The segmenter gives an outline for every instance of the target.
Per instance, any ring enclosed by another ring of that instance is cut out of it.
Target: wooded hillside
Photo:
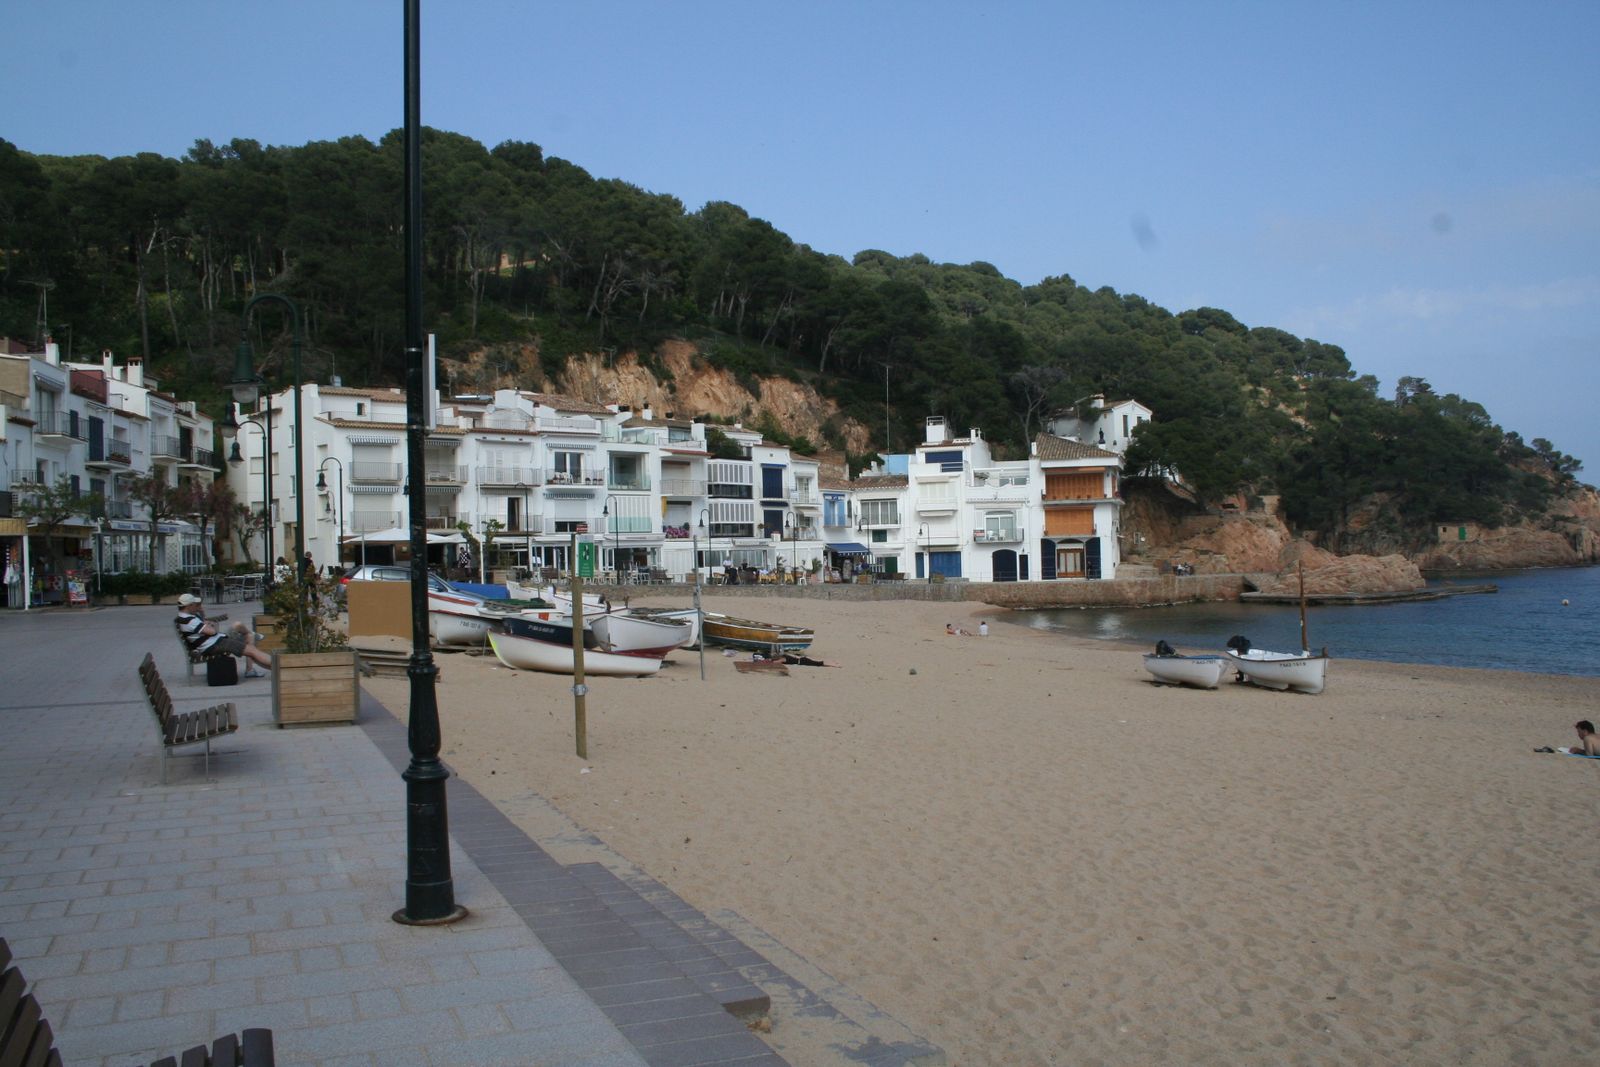
[[[502,342],[534,342],[552,371],[571,353],[634,351],[647,361],[664,338],[692,340],[706,359],[744,378],[786,376],[809,382],[862,424],[884,427],[894,451],[916,443],[923,414],[945,414],[956,427],[976,426],[1018,455],[1047,412],[1095,393],[1137,397],[1156,413],[1128,456],[1133,473],[1178,468],[1206,500],[1244,489],[1281,493],[1289,520],[1306,529],[1330,531],[1373,493],[1391,494],[1397,527],[1420,533],[1436,521],[1502,522],[1510,513],[1538,514],[1580,468],[1546,441],[1504,433],[1481,405],[1404,378],[1395,396],[1378,396],[1376,378],[1357,375],[1339,347],[1267,327],[1248,328],[1218,308],[1170,312],[1134,295],[1083,287],[1064,274],[1024,287],[983,262],[954,266],[867,249],[850,261],[816,252],[729,202],[689,211],[674,197],[592,175],[525,142],[486,147],[457,134],[428,130],[424,144],[428,324],[447,355]],[[176,392],[220,399],[248,295],[269,290],[293,296],[307,313],[307,378],[341,375],[346,384],[399,384],[402,379],[401,143],[398,131],[375,143],[360,137],[289,147],[198,142],[185,157],[37,157],[0,140],[0,334],[35,340],[49,331],[80,359],[106,348],[144,357]],[[256,315],[257,347],[284,351],[287,325],[275,308]]]

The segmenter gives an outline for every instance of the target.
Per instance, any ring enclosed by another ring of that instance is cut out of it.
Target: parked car
[[[354,580],[410,581],[412,576],[409,567],[393,565],[375,565],[369,564],[359,566],[346,573],[340,580],[342,585]],[[439,576],[429,571],[427,574],[429,587],[431,591],[458,593]]]

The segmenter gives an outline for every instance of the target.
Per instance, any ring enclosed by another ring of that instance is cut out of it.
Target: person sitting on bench
[[[271,657],[254,645],[255,636],[240,622],[235,622],[228,634],[220,633],[215,626],[204,619],[204,609],[200,598],[191,594],[183,594],[179,599],[179,609],[176,620],[180,632],[190,651],[203,655],[222,653],[243,657],[251,664],[271,668]],[[248,664],[244,677],[259,677],[263,674]]]

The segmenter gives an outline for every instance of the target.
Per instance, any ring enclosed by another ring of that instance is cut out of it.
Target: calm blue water
[[[1332,657],[1592,676],[1600,676],[1600,566],[1515,572],[1464,579],[1458,584],[1495,583],[1498,593],[1460,596],[1434,601],[1382,605],[1307,607],[1308,637],[1313,648],[1327,647]],[[1014,618],[1031,626],[1085,637],[1150,645],[1163,638],[1183,653],[1222,651],[1229,636],[1244,634],[1255,647],[1286,651],[1300,648],[1298,606],[1207,603],[1143,609],[1100,608],[1021,612]]]

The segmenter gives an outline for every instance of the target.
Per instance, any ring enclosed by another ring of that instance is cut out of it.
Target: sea
[[[1454,596],[1439,600],[1366,605],[1307,606],[1307,633],[1312,649],[1327,648],[1331,657],[1600,677],[1600,566],[1495,573],[1462,579],[1453,584],[1494,584],[1496,593]],[[1247,637],[1253,647],[1285,651],[1301,648],[1299,606],[1216,602],[1145,608],[1089,608],[1018,612],[1011,618],[1028,626],[1088,638],[1153,646],[1163,639],[1183,653],[1220,652],[1233,634]]]

